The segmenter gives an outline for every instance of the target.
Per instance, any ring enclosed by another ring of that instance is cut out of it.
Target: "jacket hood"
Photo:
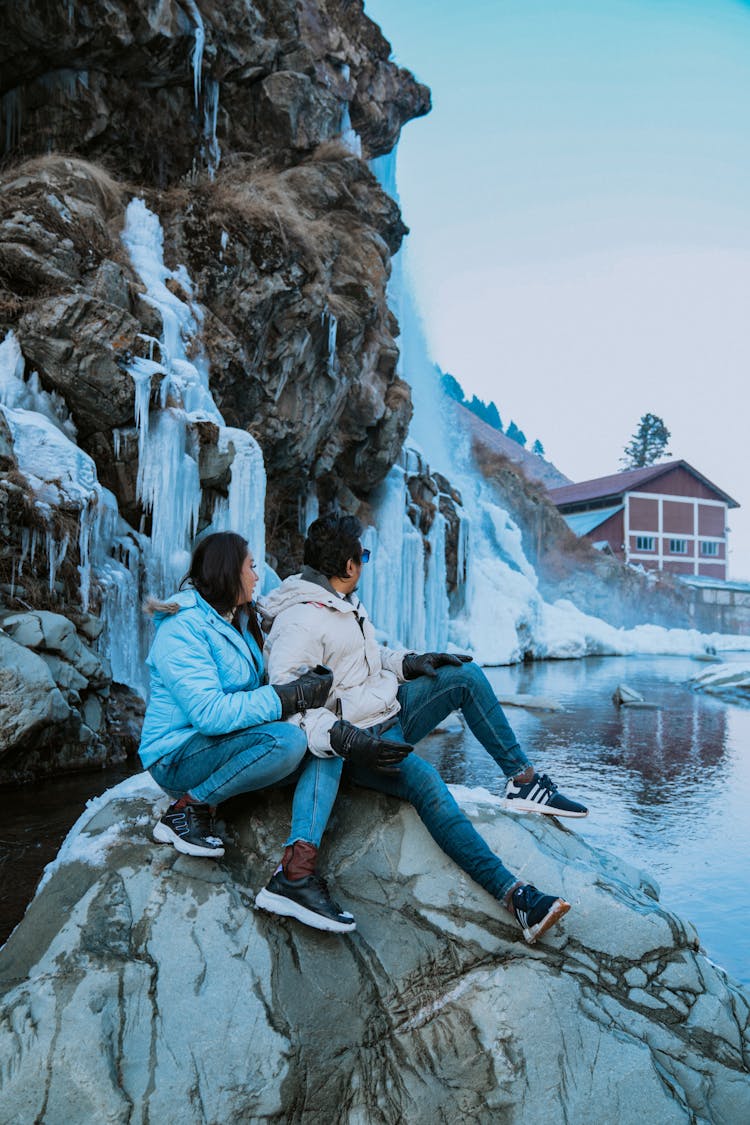
[[[207,615],[214,615],[221,620],[221,617],[213,607],[192,588],[186,588],[175,593],[164,600],[149,599],[147,604],[156,628],[182,610],[196,607],[200,609]]]
[[[323,576],[309,568],[305,568],[301,574],[288,577],[275,589],[258,601],[258,607],[262,615],[269,621],[273,621],[278,614],[295,605],[314,602],[342,612],[353,612],[358,604],[356,597],[353,602],[338,595]]]

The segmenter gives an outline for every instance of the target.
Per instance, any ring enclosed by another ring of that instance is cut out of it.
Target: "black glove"
[[[431,678],[436,677],[436,669],[445,665],[458,666],[473,660],[472,656],[463,654],[433,653],[416,654],[416,653],[406,655],[403,659],[402,669],[404,678],[408,680],[416,678],[423,674]]]
[[[307,709],[323,707],[332,688],[333,672],[324,665],[318,665],[313,669],[306,672],[298,678],[288,683],[271,685],[281,700],[282,711],[281,718],[284,719],[298,712],[304,713]]]
[[[339,720],[332,726],[329,734],[331,747],[336,755],[356,765],[377,769],[382,772],[397,773],[399,763],[411,753],[414,748],[409,744],[380,738],[344,720]]]

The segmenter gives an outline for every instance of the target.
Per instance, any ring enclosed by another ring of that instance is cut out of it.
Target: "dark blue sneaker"
[[[356,922],[350,913],[342,910],[331,898],[325,881],[321,876],[313,874],[294,880],[288,879],[280,868],[255,898],[256,907],[282,916],[294,918],[316,929],[333,932],[350,932],[356,929]]]
[[[557,787],[546,774],[540,775],[536,773],[531,781],[524,784],[515,783],[512,778],[508,779],[505,791],[505,806],[513,811],[538,813],[563,817],[584,817],[588,815],[588,809],[583,805],[566,797],[558,791]]]
[[[180,852],[188,855],[213,858],[221,858],[224,854],[224,842],[216,833],[214,810],[206,804],[186,804],[179,807],[181,802],[174,802],[164,813],[153,829],[153,838],[160,843],[170,843]]]
[[[561,919],[570,910],[570,904],[561,898],[543,894],[530,884],[524,884],[516,887],[511,896],[509,909],[522,928],[525,940],[530,944],[534,944],[538,938]]]

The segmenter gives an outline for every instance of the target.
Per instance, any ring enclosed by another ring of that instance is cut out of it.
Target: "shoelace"
[[[315,874],[312,877],[314,884],[322,893],[328,901],[333,909],[335,909],[338,913],[342,913],[340,906],[335,901],[330,894],[326,880],[323,876]]]
[[[538,783],[541,787],[547,790],[551,793],[555,793],[557,790],[557,785],[553,783],[549,776],[545,774],[539,778]]]
[[[213,846],[219,846],[224,843],[216,834],[214,817],[206,807],[190,805],[184,809],[176,811],[172,814],[175,829],[179,835],[186,834],[192,830]]]

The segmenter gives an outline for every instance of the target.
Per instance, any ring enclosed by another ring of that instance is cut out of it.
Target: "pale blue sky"
[[[406,125],[399,150],[398,175],[403,212],[412,232],[408,242],[409,264],[434,359],[458,378],[467,393],[495,399],[504,422],[515,419],[531,440],[541,438],[551,459],[574,480],[612,472],[641,414],[661,413],[673,433],[671,448],[740,501],[744,510],[732,516],[731,576],[750,577],[750,476],[747,469],[750,338],[750,5],[733,0],[591,0],[560,4],[544,0],[468,0],[461,6],[442,0],[366,0],[366,12],[380,24],[398,60],[432,88],[434,107],[429,117]]]

